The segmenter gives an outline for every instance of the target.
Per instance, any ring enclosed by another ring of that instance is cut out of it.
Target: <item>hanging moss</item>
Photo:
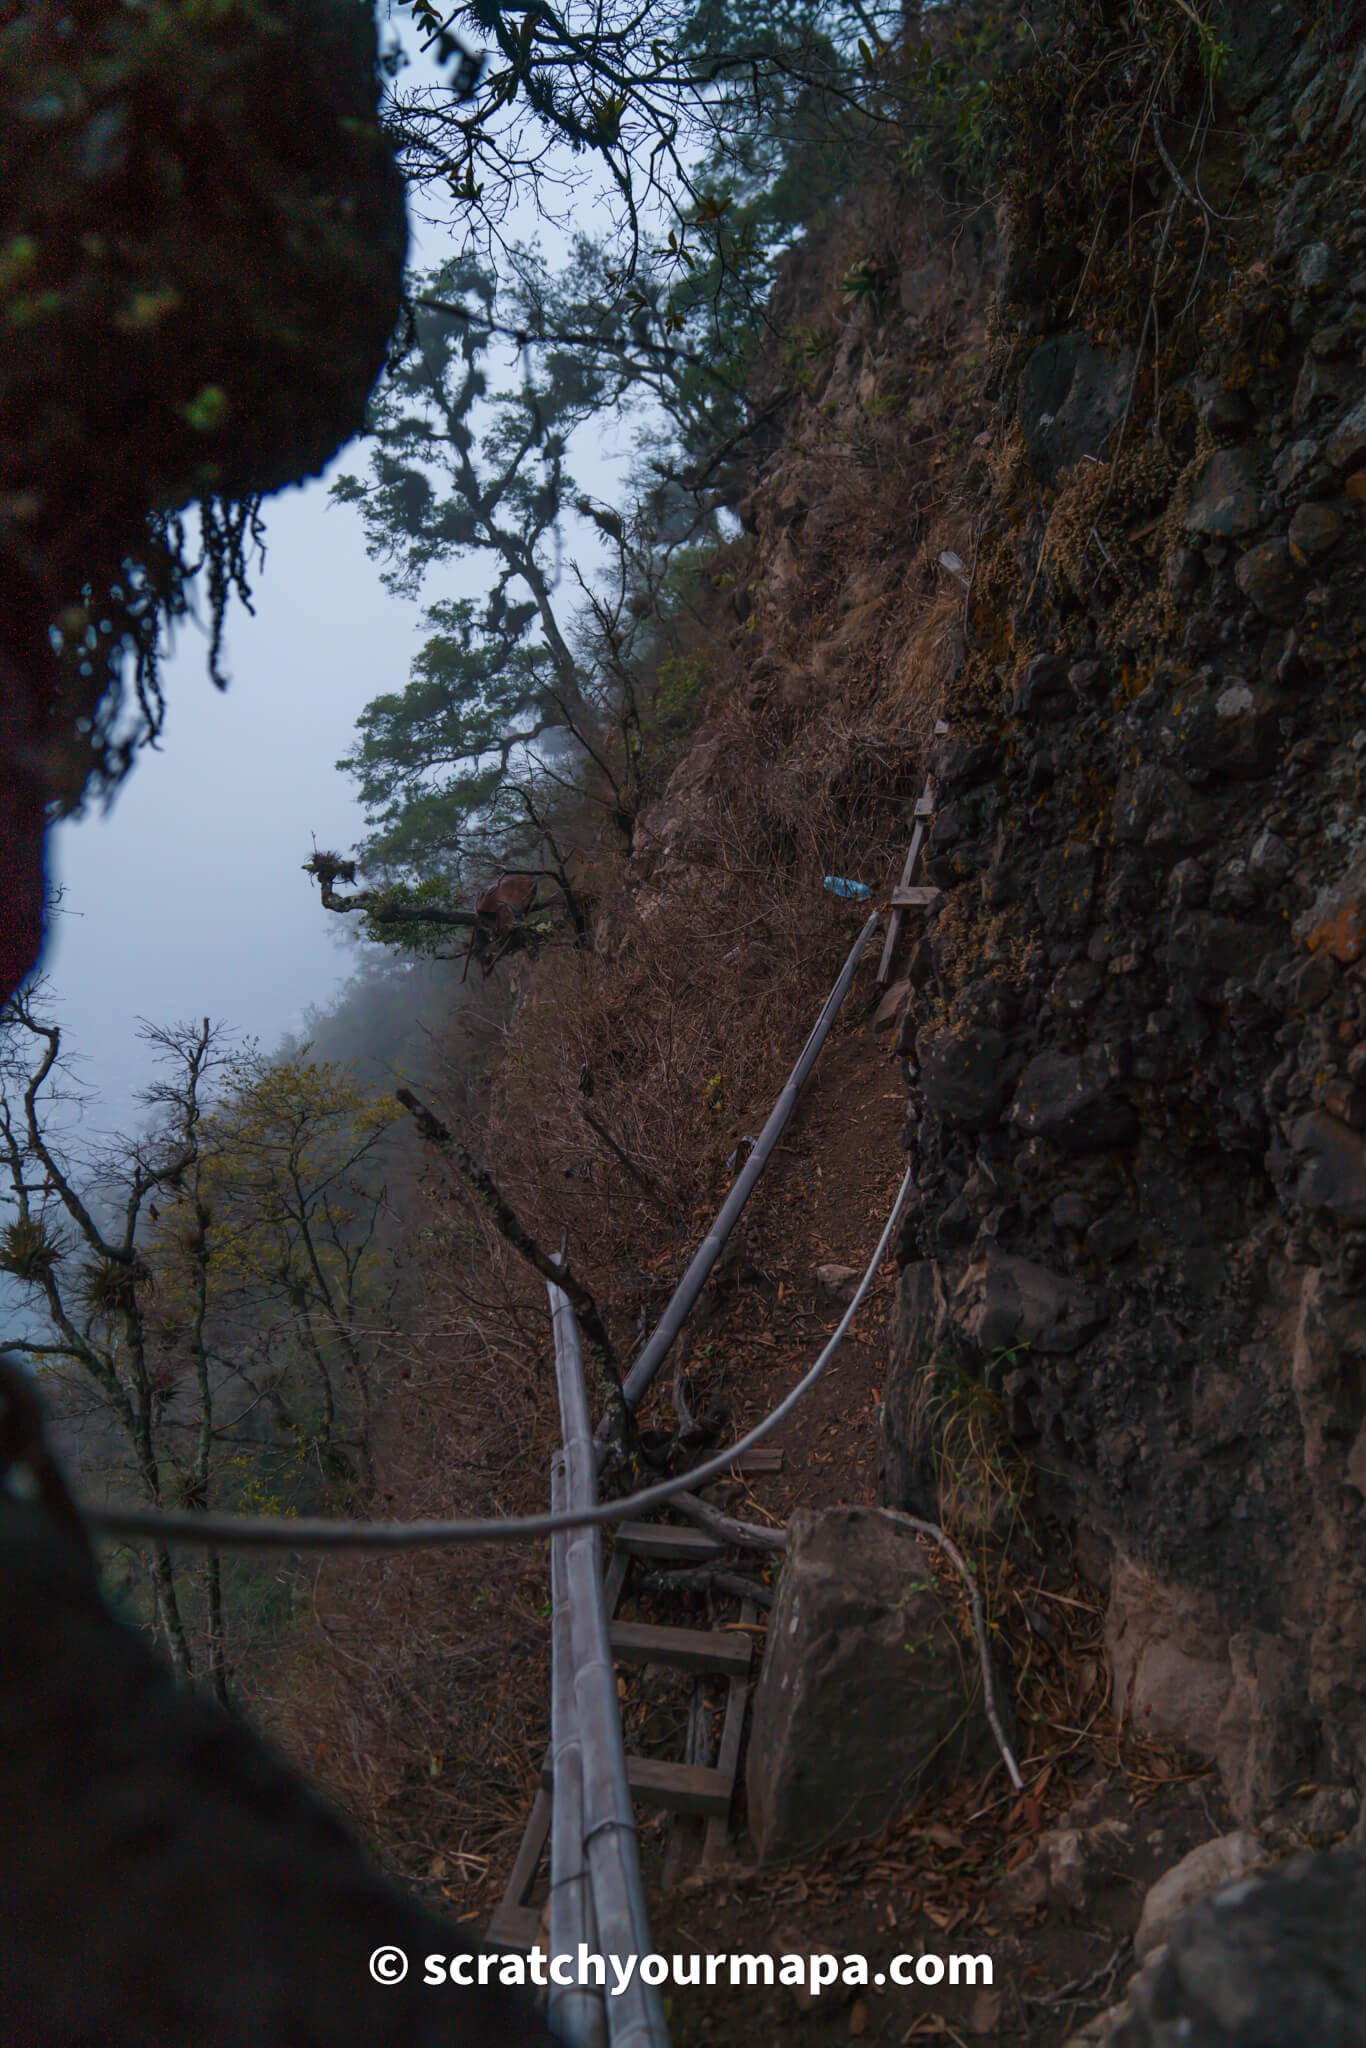
[[[401,185],[375,114],[375,53],[372,17],[360,0],[36,0],[0,30],[0,533],[8,583],[22,579],[29,629],[56,630],[66,669],[54,738],[90,753],[93,734],[75,735],[147,611],[174,606],[188,562],[170,515],[195,500],[237,504],[315,474],[359,424],[397,313],[406,236]],[[80,779],[78,759],[62,764],[63,795]]]
[[[375,115],[373,30],[368,10],[356,0],[148,0],[132,7],[101,0],[48,0],[28,7],[0,34],[0,319],[3,323],[0,473],[7,520],[50,545],[70,545],[72,520],[119,502],[130,510],[171,509],[209,492],[239,499],[315,474],[358,423],[396,315],[405,237],[400,183]]]
[[[8,909],[0,920],[0,980],[8,988],[35,948],[41,889],[36,852],[44,810],[72,808],[89,785],[118,781],[137,742],[160,724],[155,652],[162,623],[185,609],[193,561],[177,513],[197,501],[211,606],[219,622],[230,589],[243,586],[256,497],[317,473],[359,425],[398,313],[406,234],[401,182],[376,116],[376,30],[366,0],[25,0],[0,26],[0,767],[0,835]],[[120,721],[120,694],[131,654],[139,719]]]

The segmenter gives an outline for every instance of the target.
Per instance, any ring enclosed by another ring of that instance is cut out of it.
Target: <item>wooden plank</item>
[[[528,1907],[509,1907],[503,1904],[494,1914],[489,1924],[487,1937],[490,1944],[500,1948],[518,1948],[529,1951],[539,1945],[542,1932],[542,1915],[539,1909]]]
[[[626,1550],[616,1549],[605,1576],[604,1587],[604,1604],[609,1620],[616,1614],[631,1566],[631,1556]]]
[[[728,1813],[733,1783],[717,1768],[687,1765],[654,1758],[628,1755],[626,1759],[629,1785],[634,1798],[642,1807],[708,1816]],[[547,1757],[543,1766],[544,1777],[548,1780],[551,1760]]]
[[[751,1659],[751,1646],[748,1637],[734,1632],[682,1628],[650,1624],[616,1621],[610,1626],[609,1641],[615,1658],[629,1664],[659,1663],[685,1671],[712,1672],[731,1677],[747,1673]]]
[[[733,1791],[750,1688],[748,1678],[736,1676],[729,1685],[716,1768],[729,1780]],[[703,1867],[722,1861],[729,1853],[729,1807],[724,1815],[715,1815],[707,1820],[702,1853]],[[751,1624],[756,1620],[757,1610],[754,1602],[744,1601],[741,1610],[742,1623]]]
[[[747,1476],[781,1473],[784,1466],[784,1453],[781,1449],[758,1446],[740,1455],[728,1469],[732,1472]]]
[[[705,1816],[728,1814],[733,1783],[717,1768],[681,1764],[627,1755],[628,1776],[633,1794],[642,1806]]]
[[[928,908],[938,901],[942,892],[937,886],[920,884],[893,890],[891,901],[894,908]]]
[[[886,986],[900,939],[903,920],[902,909],[896,905],[896,896],[894,892],[886,936],[877,974],[877,986]],[[928,780],[917,806],[917,815],[904,863],[899,887],[903,890],[909,886],[926,836],[926,826],[919,814],[919,805],[932,793],[932,783]]]
[[[523,1835],[498,1911],[518,1909],[525,1905],[533,1885],[541,1857],[550,1831],[552,1802],[544,1785],[538,1787]]]
[[[704,1530],[644,1522],[624,1522],[617,1529],[616,1546],[629,1555],[664,1559],[688,1564],[707,1562],[722,1554],[724,1546]]]

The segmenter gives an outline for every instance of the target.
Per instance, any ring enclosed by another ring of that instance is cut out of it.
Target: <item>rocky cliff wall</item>
[[[1366,216],[1361,137],[1366,54],[1326,9],[1239,10],[1210,99],[1214,168],[1205,187],[1158,128],[1168,183],[1153,189],[1153,220],[1208,233],[1192,258],[1185,340],[1164,350],[1156,289],[1087,306],[1086,243],[1108,248],[1112,227],[1077,194],[1071,270],[1047,270],[1048,236],[1015,241],[997,319],[998,379],[983,480],[963,484],[973,542],[934,771],[938,801],[926,874],[944,893],[914,943],[901,1034],[918,1189],[905,1231],[883,1424],[883,1497],[922,1514],[935,1506],[935,1447],[916,1388],[927,1367],[950,1355],[1000,1391],[1014,1438],[1033,1453],[1041,1493],[1109,1584],[1109,1641],[1119,1704],[1218,1763],[1236,1811],[1251,1816],[1299,1773],[1366,1782],[1366,991],[1363,649],[1366,645]]]
[[[798,392],[744,512],[732,640],[740,699],[795,734],[844,701],[897,771],[904,817],[929,766],[938,798],[925,875],[943,894],[911,939],[899,1035],[917,1190],[904,1230],[882,1428],[882,1498],[932,1514],[942,1472],[924,1379],[947,1359],[989,1385],[1033,1467],[1043,1516],[1107,1590],[1116,1704],[1220,1765],[1235,1812],[1250,1818],[1299,1774],[1366,1783],[1366,983],[1363,650],[1366,646],[1366,200],[1361,12],[1301,4],[1212,10],[1199,37],[1168,9],[1064,0],[1041,26],[1041,54],[1000,86],[1016,154],[994,208],[947,180],[885,186],[793,256],[775,302]]]

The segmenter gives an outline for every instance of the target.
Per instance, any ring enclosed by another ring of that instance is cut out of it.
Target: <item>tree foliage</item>
[[[39,1324],[14,1342],[44,1378],[59,1412],[86,1443],[85,1458],[117,1485],[131,1483],[149,1505],[285,1508],[373,1483],[369,1422],[375,1337],[385,1324],[388,1292],[376,1237],[384,1199],[377,1149],[391,1114],[366,1098],[343,1069],[306,1059],[268,1063],[250,1049],[235,1051],[211,1022],[143,1030],[160,1070],[143,1099],[151,1120],[138,1137],[81,1145],[60,1034],[40,990],[12,1000],[0,1014],[0,1267],[21,1289]],[[152,1621],[181,1676],[205,1675],[225,1697],[231,1662],[231,1591],[216,1560],[194,1572],[156,1545],[127,1565],[134,1603],[144,1569]]]
[[[536,193],[571,144],[570,185],[607,167],[629,234],[573,235],[562,265],[505,238],[485,206],[483,243],[410,287],[408,324],[373,409],[370,472],[341,478],[335,494],[361,509],[370,548],[394,588],[412,595],[452,562],[485,568],[488,594],[436,602],[406,689],[383,693],[366,709],[346,760],[367,811],[366,890],[350,897],[324,883],[328,908],[363,912],[372,936],[438,949],[469,916],[460,899],[501,867],[564,870],[564,847],[585,811],[607,817],[625,845],[659,759],[656,700],[676,706],[682,602],[699,551],[714,546],[784,395],[756,407],[750,396],[755,358],[767,335],[773,266],[796,232],[847,191],[872,135],[884,135],[901,103],[894,14],[825,0],[695,0],[662,16],[528,16],[515,34],[494,31],[495,52],[457,120],[429,97],[396,97],[390,111],[419,168],[436,145],[462,150],[464,199],[492,132],[526,149],[525,120],[538,119],[561,152],[536,157]],[[595,504],[574,484],[575,448],[608,428],[636,445],[624,503]],[[599,123],[600,61],[609,67],[622,118]],[[452,33],[474,33],[483,17],[471,9],[452,18]]]

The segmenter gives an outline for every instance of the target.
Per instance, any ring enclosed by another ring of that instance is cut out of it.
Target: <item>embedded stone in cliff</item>
[[[1046,1052],[1031,1059],[1022,1076],[1010,1112],[1010,1121],[1031,1136],[1043,1137],[1075,1157],[1127,1144],[1137,1134],[1138,1122],[1132,1104],[1114,1090],[1108,1061],[1095,1049],[1077,1056]]]
[[[1086,844],[1074,842],[1044,854],[1033,886],[1046,932],[1075,937],[1085,931],[1089,923],[1095,888],[1098,857],[1095,848]]]
[[[1307,1774],[1313,1746],[1314,1727],[1304,1708],[1308,1697],[1305,1671],[1296,1646],[1268,1632],[1249,1630],[1229,1638],[1231,1689],[1216,1726],[1217,1759],[1223,1785],[1234,1819],[1247,1825],[1279,1795],[1285,1786]]]
[[[1228,776],[1254,778],[1265,772],[1277,756],[1277,708],[1273,699],[1239,678],[1233,678],[1213,696],[1215,759],[1209,764]]]
[[[1011,705],[1012,715],[1047,716],[1065,708],[1068,700],[1067,677],[1068,666],[1064,658],[1054,653],[1040,653],[1028,662],[1017,688]]]
[[[1256,609],[1275,621],[1288,621],[1298,608],[1300,585],[1298,573],[1286,539],[1277,537],[1250,548],[1241,558],[1235,568],[1235,580],[1241,592]]]
[[[958,1325],[986,1357],[1022,1345],[1046,1354],[1067,1354],[1079,1348],[1106,1319],[1107,1307],[1101,1298],[1082,1283],[1057,1274],[1039,1264],[1004,1252],[992,1245],[981,1260],[969,1265],[956,1290],[954,1304]]]
[[[1257,456],[1250,450],[1220,449],[1211,455],[1194,488],[1183,523],[1188,530],[1213,538],[1233,538],[1252,532],[1261,522]]]
[[[1311,1212],[1327,1211],[1340,1226],[1356,1227],[1366,1223],[1366,1137],[1322,1110],[1314,1110],[1294,1121],[1289,1134],[1291,1149],[1303,1160],[1295,1196],[1303,1208]]]
[[[1292,418],[1297,426],[1302,425],[1327,401],[1339,400],[1351,390],[1355,382],[1355,365],[1333,360],[1330,353],[1311,350],[1302,363],[1292,402]],[[1331,351],[1331,334],[1328,347]]]
[[[1235,112],[1246,112],[1278,82],[1301,47],[1298,25],[1291,9],[1276,5],[1228,8],[1219,22],[1224,47],[1219,85],[1221,96]]]
[[[960,1022],[932,1041],[922,1054],[921,1088],[928,1103],[947,1121],[979,1130],[995,1122],[1009,1100],[1019,1062],[1011,1053],[1004,1034],[988,1026],[970,1026]]]
[[[1170,1927],[1165,1953],[1155,1955],[1130,1988],[1128,2012],[1117,2038],[1128,2048],[1167,2048],[1178,2041],[1197,2048],[1258,2048],[1265,2044],[1302,2043],[1311,2048],[1359,2048],[1366,2035],[1366,1946],[1360,1935],[1366,1920],[1366,1849],[1354,1847],[1297,1858],[1263,1875],[1248,1875],[1196,1904]]]
[[[1311,907],[1294,925],[1294,937],[1312,953],[1325,953],[1345,965],[1360,960],[1366,941],[1366,850],[1357,855],[1340,878],[1323,889]]]
[[[1200,1756],[1212,1758],[1218,1753],[1220,1720],[1231,1693],[1232,1673],[1226,1647],[1227,1637],[1214,1602],[1206,1593],[1164,1582],[1137,1562],[1118,1553],[1114,1559],[1105,1628],[1117,1714],[1145,1732],[1167,1737]]]
[[[1261,832],[1253,843],[1248,860],[1248,874],[1253,881],[1267,888],[1275,887],[1284,880],[1294,864],[1293,851],[1286,841],[1268,829]]]
[[[1159,851],[1185,850],[1203,845],[1212,834],[1211,808],[1175,770],[1149,763],[1134,771],[1123,774],[1117,786],[1113,810],[1115,838],[1122,843],[1141,843]]]
[[[1333,468],[1341,470],[1355,469],[1366,455],[1366,397],[1355,404],[1329,435],[1324,447],[1324,458]]]
[[[795,1513],[756,1692],[746,1776],[750,1829],[763,1862],[810,1852],[833,1842],[873,1836],[925,1788],[994,1753],[980,1700],[980,1669],[931,1573],[929,1550],[913,1530],[884,1510],[865,1506]]]
[[[1132,349],[1114,350],[1097,346],[1079,334],[1063,334],[1044,341],[1033,352],[1020,379],[1018,406],[1020,422],[1034,472],[1043,484],[1052,484],[1061,470],[1078,462],[1085,455],[1101,455],[1123,419],[1135,370],[1135,358]]]
[[[1271,943],[1271,933],[1261,924],[1194,911],[1175,917],[1166,944],[1166,965],[1174,996],[1208,1002],[1216,1000],[1229,981],[1246,981],[1256,972]]]
[[[1229,674],[1210,688],[1185,688],[1175,694],[1160,715],[1158,731],[1163,751],[1186,771],[1198,769],[1222,777],[1251,780],[1263,774],[1280,759],[1279,704],[1269,692],[1252,686],[1243,675]]]
[[[1291,553],[1297,564],[1303,567],[1329,552],[1337,543],[1343,532],[1343,519],[1331,506],[1307,501],[1298,507],[1292,518],[1288,536]]]
[[[999,743],[992,737],[969,739],[950,736],[943,739],[935,749],[931,765],[941,791],[966,789],[980,782],[996,768],[1000,753]]]

